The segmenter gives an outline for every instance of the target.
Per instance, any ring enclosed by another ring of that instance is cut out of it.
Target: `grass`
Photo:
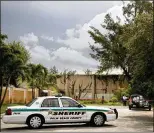
[[[112,103],[108,102],[110,103],[100,104],[95,103],[91,104],[85,104],[83,105],[92,106],[122,106],[122,104],[120,103]]]
[[[110,102],[106,101],[103,103],[99,100],[96,101],[92,100],[94,101],[90,100],[79,100],[78,102],[85,105],[90,105],[94,106],[92,105],[99,106],[122,106],[122,103],[120,102]]]
[[[3,104],[1,108],[1,114],[5,113],[6,108],[9,106],[14,106],[23,105],[25,104]]]

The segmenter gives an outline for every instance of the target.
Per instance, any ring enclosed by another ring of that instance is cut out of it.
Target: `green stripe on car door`
[[[11,111],[16,112],[31,112],[29,111],[34,112],[42,111],[40,112],[45,111],[51,110],[56,111],[64,111],[62,110],[66,111],[64,110],[71,111],[88,111],[92,112],[90,111],[96,112],[94,111],[104,112],[108,112],[108,110],[104,110],[90,109],[75,109],[71,108],[73,109],[63,108],[65,109],[14,109]]]

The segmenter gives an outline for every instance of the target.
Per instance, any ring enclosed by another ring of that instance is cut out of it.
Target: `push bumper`
[[[116,120],[118,117],[118,113],[117,109],[114,109],[114,111],[116,115]]]

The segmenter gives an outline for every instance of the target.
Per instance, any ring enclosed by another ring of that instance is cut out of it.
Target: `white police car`
[[[105,122],[106,121],[112,121],[117,119],[118,117],[118,113],[116,109],[107,108],[101,107],[94,107],[86,106],[82,105],[75,100],[69,97],[63,96],[49,96],[45,97],[40,97],[36,98],[33,100],[28,104],[24,106],[12,106],[7,108],[5,114],[2,118],[3,122],[7,124],[26,124],[31,128],[41,128],[43,124],[51,124],[70,123],[89,123],[95,126],[102,126]]]

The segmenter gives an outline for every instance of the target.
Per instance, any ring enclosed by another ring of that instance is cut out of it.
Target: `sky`
[[[31,57],[30,61],[37,64],[40,63],[49,68],[55,66],[60,71],[67,69],[72,70],[76,70],[79,74],[83,73],[86,69],[90,69],[91,71],[96,72],[100,63],[92,58],[91,59],[90,53],[93,53],[89,47],[89,43],[93,44],[94,43],[87,31],[90,30],[90,26],[93,26],[98,29],[103,33],[106,33],[105,29],[102,28],[100,24],[103,24],[104,17],[107,13],[111,13],[112,17],[116,20],[116,16],[120,17],[123,21],[122,10],[122,1],[1,1],[1,29],[2,33],[7,34],[10,42],[15,40],[21,42],[29,52]],[[112,70],[112,72],[117,74],[122,72],[118,69]]]

